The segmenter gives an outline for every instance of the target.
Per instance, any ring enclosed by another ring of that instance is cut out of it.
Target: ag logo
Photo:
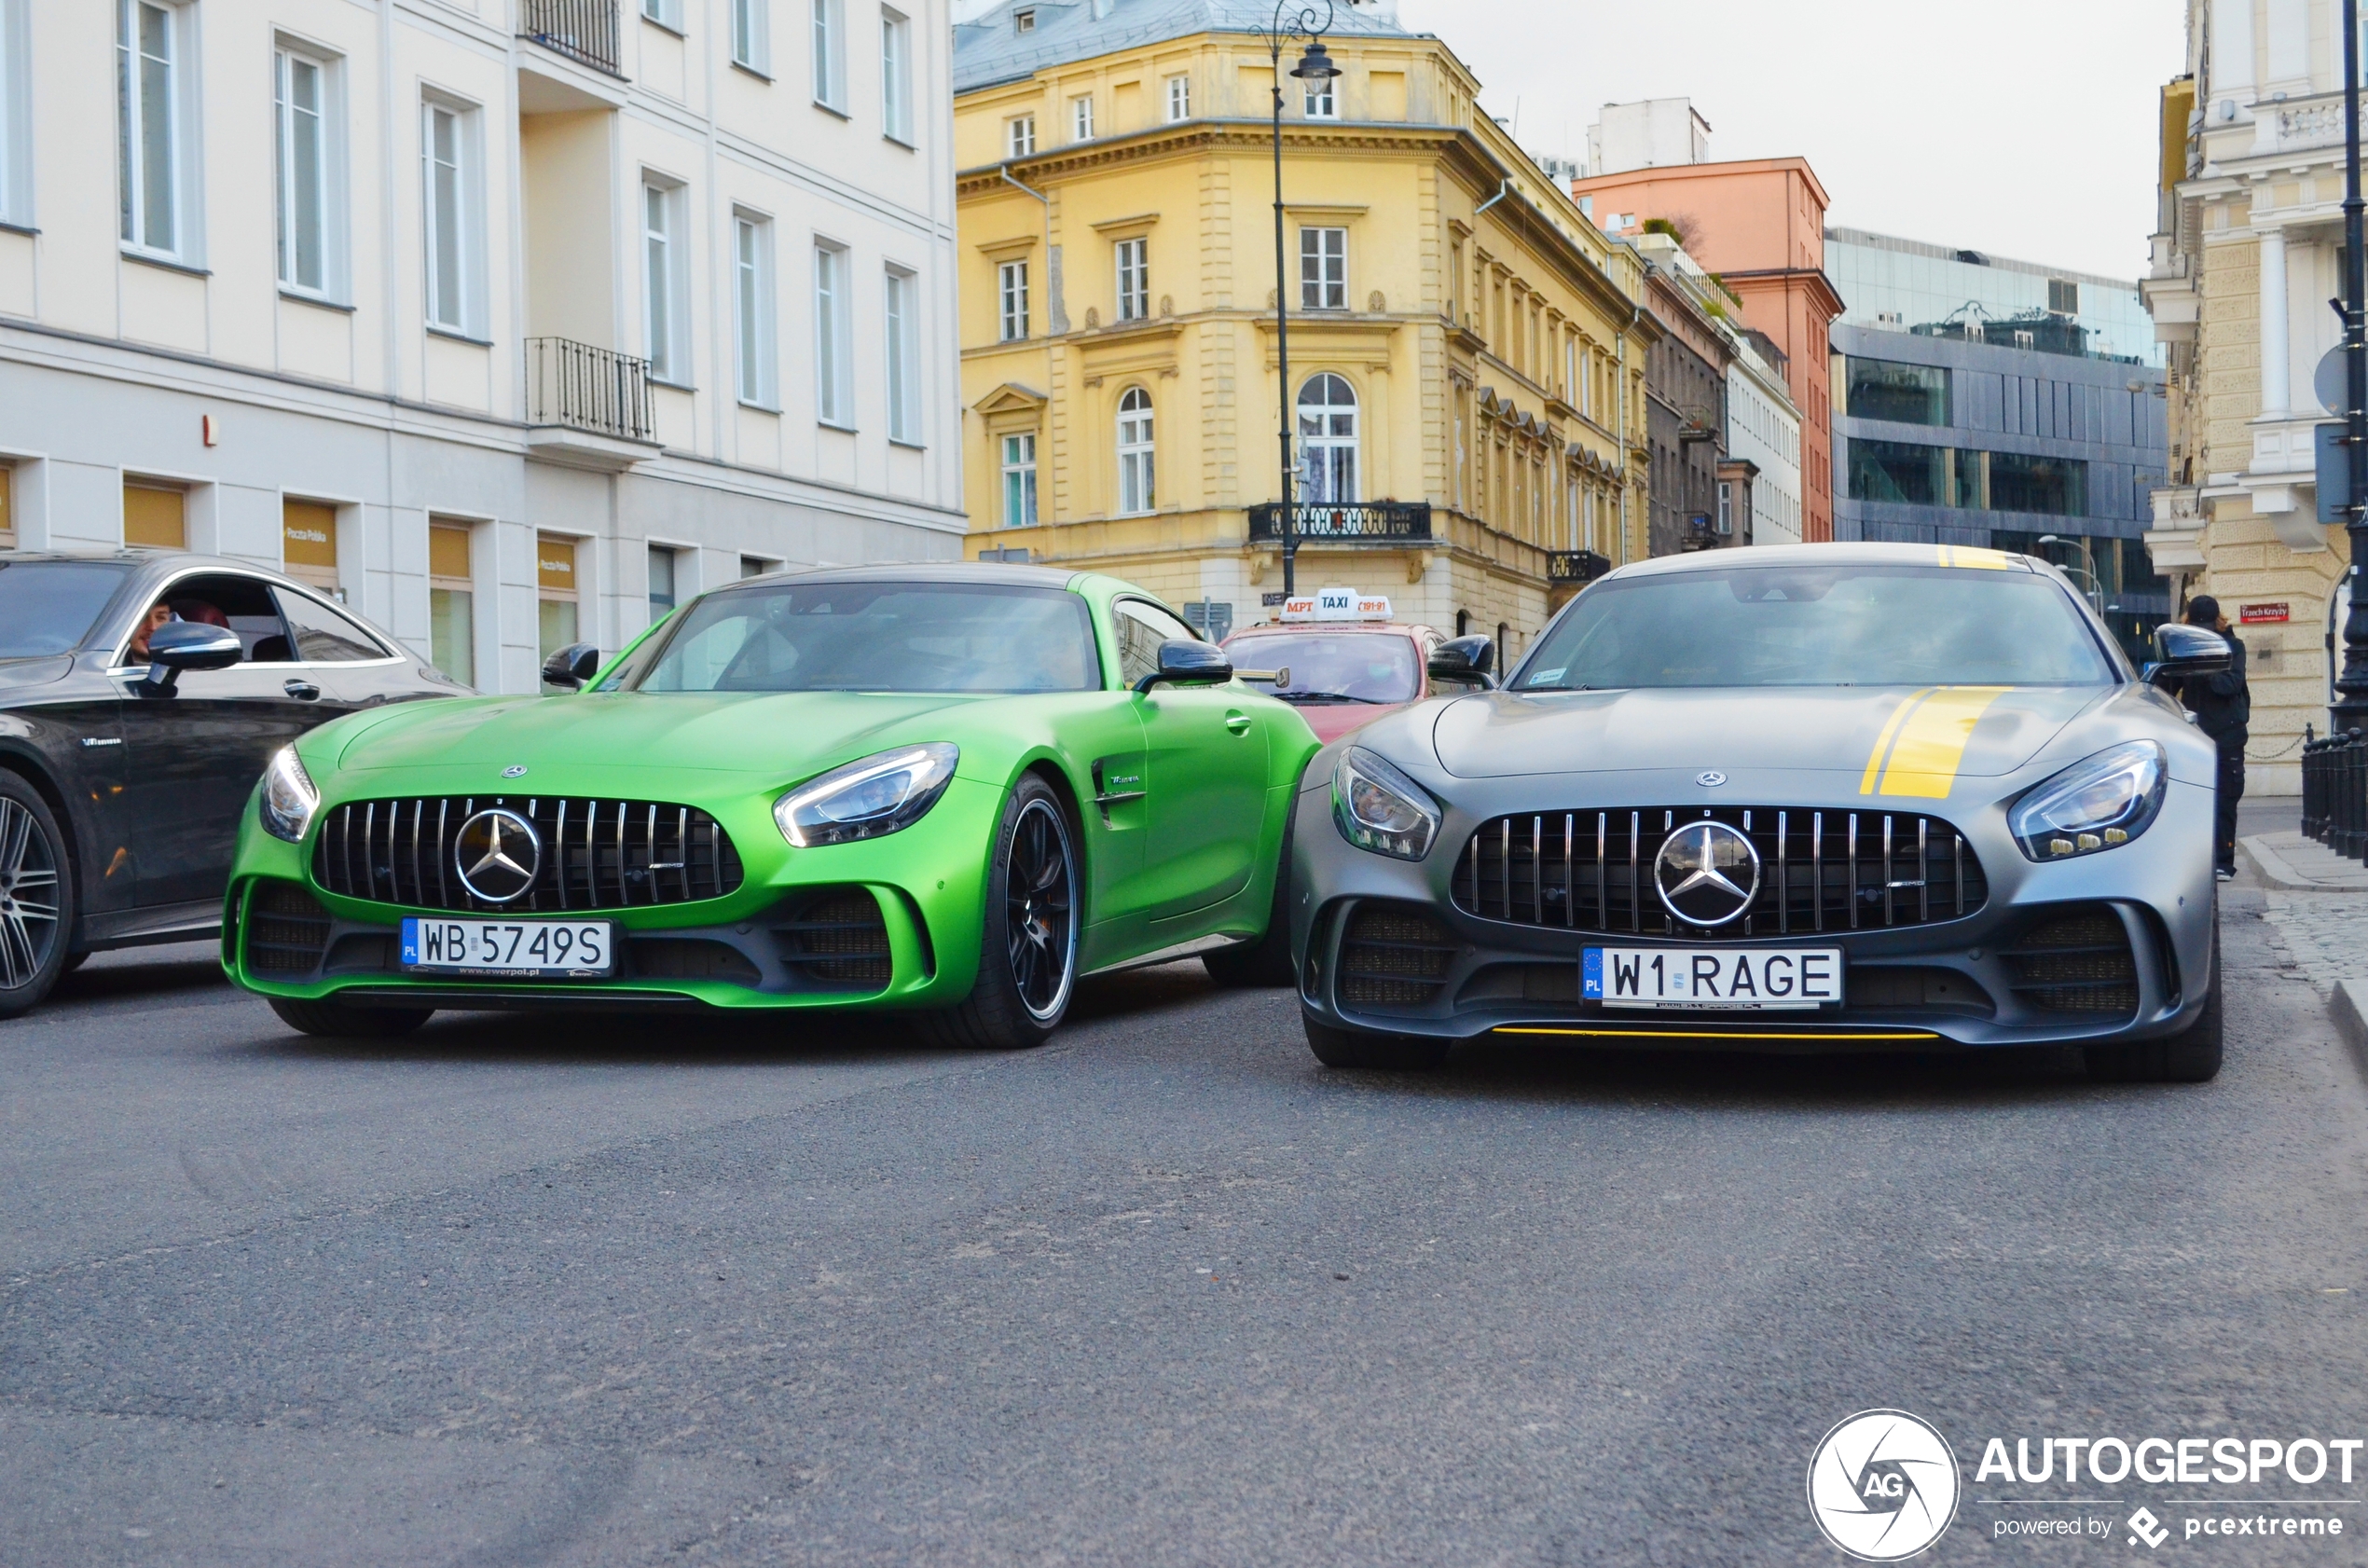
[[[1831,1429],[1816,1448],[1808,1474],[1808,1494],[1812,1516],[1826,1537],[1846,1554],[1868,1561],[1894,1561],[1913,1556],[1934,1543],[1950,1524],[1960,1497],[1960,1477],[1952,1452],[1939,1432],[1919,1418],[1900,1410],[1875,1410],[1850,1416]]]

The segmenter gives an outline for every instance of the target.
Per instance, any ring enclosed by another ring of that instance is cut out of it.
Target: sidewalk
[[[2331,1016],[2368,1071],[2368,865],[2341,857],[2292,829],[2246,835],[2239,842],[2248,869],[2265,888],[2267,906],[2263,916],[2272,927],[2272,938],[2287,962],[2327,997]]]

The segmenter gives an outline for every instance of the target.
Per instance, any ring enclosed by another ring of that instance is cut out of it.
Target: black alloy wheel
[[[0,1019],[28,1011],[44,999],[66,968],[65,940],[73,919],[73,889],[63,835],[46,802],[30,785],[14,774],[0,772]]]
[[[1039,797],[1024,804],[1014,833],[1005,895],[1007,943],[1015,987],[1031,1018],[1048,1024],[1064,1012],[1073,981],[1077,931],[1074,861],[1066,823],[1053,800]]]

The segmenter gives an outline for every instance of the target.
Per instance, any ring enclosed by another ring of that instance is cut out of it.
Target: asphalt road
[[[1074,1027],[1043,1052],[984,1057],[917,1051],[894,1033],[446,1018],[394,1046],[310,1042],[217,981],[203,950],[95,960],[48,1011],[0,1030],[0,1564],[1833,1563],[1803,1500],[1810,1448],[1843,1415],[1884,1405],[1926,1416],[1956,1444],[1969,1499],[1928,1561],[2127,1561],[2125,1539],[1996,1539],[1997,1520],[2081,1513],[1977,1499],[2092,1496],[2131,1506],[2200,1495],[2347,1500],[2347,1537],[2171,1543],[2229,1563],[2368,1561],[2368,1482],[2275,1491],[1974,1483],[1986,1437],[2368,1435],[2368,1093],[2306,984],[2278,970],[2251,890],[2226,905],[2231,1060],[2210,1087],[2091,1086],[2064,1060],[1805,1062],[1472,1050],[1432,1078],[1327,1075],[1304,1051],[1287,994],[1221,994],[1181,967],[1089,984]]]

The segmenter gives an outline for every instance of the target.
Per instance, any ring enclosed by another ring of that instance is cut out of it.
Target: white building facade
[[[1723,451],[1727,460],[1751,462],[1757,471],[1747,488],[1752,514],[1750,536],[1756,544],[1796,544],[1802,540],[1800,444],[1800,420],[1781,370],[1763,358],[1752,336],[1735,333],[1736,353],[1727,371],[1727,428]],[[1722,493],[1722,504],[1728,504],[1728,494]]]
[[[2211,593],[2247,642],[2252,705],[2247,776],[2254,791],[2296,793],[2306,725],[2324,729],[2348,546],[2344,528],[2319,521],[2313,428],[2333,420],[2313,392],[2313,369],[2340,337],[2340,321],[2325,302],[2341,293],[2344,131],[2340,7],[2300,0],[2188,0],[2187,72],[2164,89],[2161,209],[2143,296],[2170,358],[2169,483],[2155,491],[2148,541],[2156,571],[2181,580],[2181,597]]]
[[[615,649],[672,604],[722,582],[784,565],[958,558],[964,524],[959,447],[947,0],[0,0],[0,548],[181,547],[256,560],[329,587],[438,666],[486,691],[533,691],[542,656],[568,640]]]

